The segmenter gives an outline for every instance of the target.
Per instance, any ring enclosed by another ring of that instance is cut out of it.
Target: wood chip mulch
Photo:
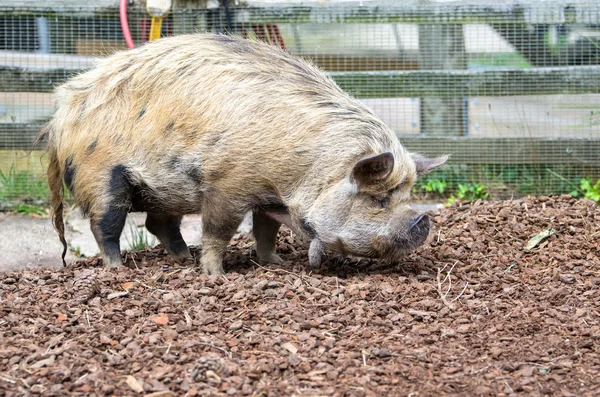
[[[39,269],[0,274],[0,396],[132,395],[163,396],[227,395],[232,396],[340,396],[523,395],[600,396],[600,213],[595,203],[562,196],[492,202],[458,203],[433,215],[435,226],[428,243],[400,264],[329,256],[321,268],[308,269],[306,246],[287,230],[280,231],[279,250],[286,261],[283,266],[257,266],[249,236],[234,240],[225,259],[227,275],[213,278],[200,274],[191,261],[176,264],[159,248],[126,254],[128,267],[105,269],[98,258],[77,262],[64,269]],[[555,232],[528,251],[524,249],[531,237],[550,228]]]

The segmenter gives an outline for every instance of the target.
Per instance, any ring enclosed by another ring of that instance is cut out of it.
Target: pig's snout
[[[421,214],[414,218],[411,224],[409,231],[410,237],[414,236],[415,239],[420,241],[416,244],[421,244],[427,237],[429,233],[430,226],[429,217],[425,214]]]
[[[430,229],[430,224],[429,217],[425,214],[418,214],[408,219],[405,219],[398,224],[395,229],[396,231],[391,241],[391,250],[394,254],[392,256],[402,255],[422,245],[428,237]]]

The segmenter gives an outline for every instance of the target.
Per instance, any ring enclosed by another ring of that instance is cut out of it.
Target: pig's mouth
[[[394,240],[387,249],[380,257],[392,260],[396,260],[400,259],[404,257],[408,254],[412,252],[423,244],[426,238],[427,237],[423,237],[418,240],[407,240],[409,239]]]

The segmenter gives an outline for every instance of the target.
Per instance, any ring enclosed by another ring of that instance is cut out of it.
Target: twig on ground
[[[228,357],[231,357],[230,353],[225,349],[214,345],[212,344],[201,342],[197,342],[198,344],[216,349],[220,351]]]
[[[170,291],[157,288],[149,285],[138,280],[135,280],[135,282],[149,289],[158,291],[163,293],[167,293],[170,292]]]
[[[449,309],[454,310],[457,306],[453,303],[456,301],[463,295],[469,285],[469,281],[465,283],[464,287],[458,296],[451,300],[448,300],[448,295],[451,289],[451,273],[458,262],[458,261],[451,266],[443,280],[442,279],[442,272],[448,267],[447,263],[442,269],[438,269],[437,276],[437,291],[442,301]],[[443,291],[443,285],[448,281],[448,286],[445,293]]]

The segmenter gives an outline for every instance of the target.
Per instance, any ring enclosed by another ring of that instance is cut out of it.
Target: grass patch
[[[19,203],[12,207],[12,211],[24,215],[29,215],[29,216],[33,215],[44,216],[48,215],[47,207],[38,205],[32,205],[23,203]]]
[[[129,222],[129,229],[131,237],[126,237],[126,238],[130,251],[137,250],[153,247],[156,243],[156,238],[143,227],[135,225],[133,222]]]

